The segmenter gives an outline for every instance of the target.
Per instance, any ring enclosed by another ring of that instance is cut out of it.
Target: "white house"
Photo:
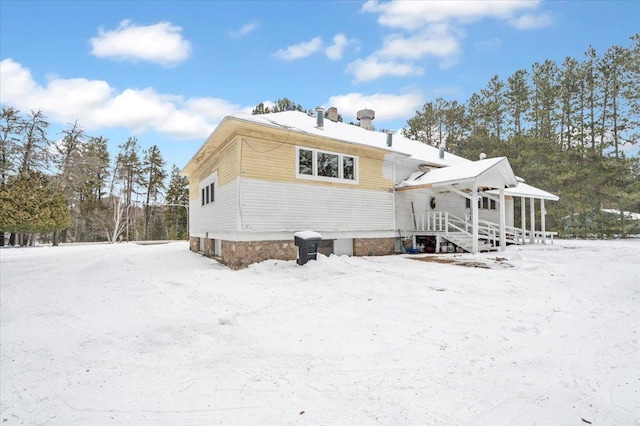
[[[368,130],[375,113],[371,109],[358,112],[360,127],[337,122],[324,117],[324,110],[319,109],[314,115],[293,111],[261,115],[235,114],[224,118],[182,171],[190,179],[190,197],[189,214],[191,250],[217,257],[225,264],[238,268],[266,259],[294,259],[298,256],[292,234],[302,230],[316,231],[322,235],[321,252],[345,255],[383,255],[398,252],[400,238],[411,238],[417,250],[438,251],[445,249],[463,250],[474,253],[482,250],[503,249],[508,243],[543,242],[553,234],[545,231],[544,200],[558,200],[557,196],[526,184],[514,174],[506,157],[471,161],[399,135]],[[514,200],[523,198],[520,227],[514,225]],[[540,229],[536,229],[535,217],[536,199],[538,208],[542,211]],[[336,109],[329,109],[327,117],[337,117]],[[526,223],[527,203],[530,220]]]

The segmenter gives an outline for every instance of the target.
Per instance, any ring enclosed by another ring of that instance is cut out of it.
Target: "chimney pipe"
[[[324,108],[320,107],[317,107],[316,110],[317,113],[316,114],[317,123],[316,127],[319,129],[323,129],[324,123]]]
[[[393,132],[394,134],[393,130],[387,130],[387,146],[390,147],[392,146]]]
[[[327,109],[327,117],[330,121],[337,122],[338,120],[338,111],[336,107],[331,107]]]
[[[444,144],[441,144],[439,148],[439,157],[440,159],[444,159],[445,153],[445,148]]]

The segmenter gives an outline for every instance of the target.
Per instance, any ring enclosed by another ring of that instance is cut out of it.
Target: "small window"
[[[200,189],[201,193],[201,206],[207,206],[215,201],[215,191],[216,181],[208,183]]]
[[[469,198],[465,198],[465,207],[467,208],[471,208],[471,199]]]
[[[321,152],[318,152],[317,157],[317,175],[326,177],[339,178],[339,166],[338,155]]]
[[[482,208],[486,210],[487,209],[489,209],[489,199],[486,197],[482,197]]]
[[[490,209],[492,210],[496,210],[496,201],[492,199],[490,201]]]
[[[354,157],[347,156],[343,156],[343,179],[352,180],[356,179],[355,178],[354,167]]]
[[[313,152],[310,150],[299,149],[299,174],[308,175],[313,175]]]

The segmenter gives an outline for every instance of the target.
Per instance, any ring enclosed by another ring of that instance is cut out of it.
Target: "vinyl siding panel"
[[[320,232],[327,231],[393,231],[395,226],[393,193],[389,191],[373,191],[350,187],[346,188],[324,185],[312,185],[305,183],[283,183],[243,178],[242,183],[241,206],[242,230],[260,232],[289,231],[294,232],[299,230],[308,229]]]
[[[238,179],[216,188],[216,197],[215,202],[202,206],[199,198],[195,200],[190,200],[190,235],[197,237],[204,237],[206,233],[209,233],[209,238],[214,238],[216,233],[237,231],[239,227],[238,210]]]
[[[234,231],[239,228],[238,209],[238,187],[240,167],[239,146],[236,138],[223,145],[209,156],[194,172],[190,179],[189,189],[190,207],[190,232],[192,236],[203,237],[206,232]],[[213,175],[217,175],[215,202],[204,206],[201,205],[200,183],[211,179]]]

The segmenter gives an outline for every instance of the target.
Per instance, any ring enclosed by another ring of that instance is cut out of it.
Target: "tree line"
[[[565,235],[586,236],[623,236],[632,230],[638,234],[638,224],[624,215],[624,211],[640,212],[640,161],[637,144],[640,133],[640,33],[630,37],[630,46],[614,46],[600,53],[590,46],[580,59],[568,57],[560,64],[550,60],[533,64],[530,69],[521,69],[505,79],[497,75],[490,79],[484,88],[470,96],[466,102],[438,98],[425,104],[408,122],[403,132],[406,136],[433,146],[445,145],[448,151],[467,158],[477,158],[482,151],[490,157],[507,156],[515,172],[529,183],[559,195],[560,202],[547,204],[549,226]],[[610,215],[611,210],[620,211],[618,215]],[[636,152],[627,156],[626,151]],[[516,208],[516,217],[521,209]]]
[[[107,138],[87,135],[77,121],[64,129],[56,141],[50,139],[48,118],[39,110],[24,114],[11,107],[2,107],[0,114],[0,245],[33,245],[37,239],[57,245],[61,242],[82,242],[163,239],[184,239],[187,234],[188,181],[176,165],[172,166],[167,184],[166,163],[157,145],[142,149],[136,137],[130,137],[119,146],[115,158],[110,157]]]

